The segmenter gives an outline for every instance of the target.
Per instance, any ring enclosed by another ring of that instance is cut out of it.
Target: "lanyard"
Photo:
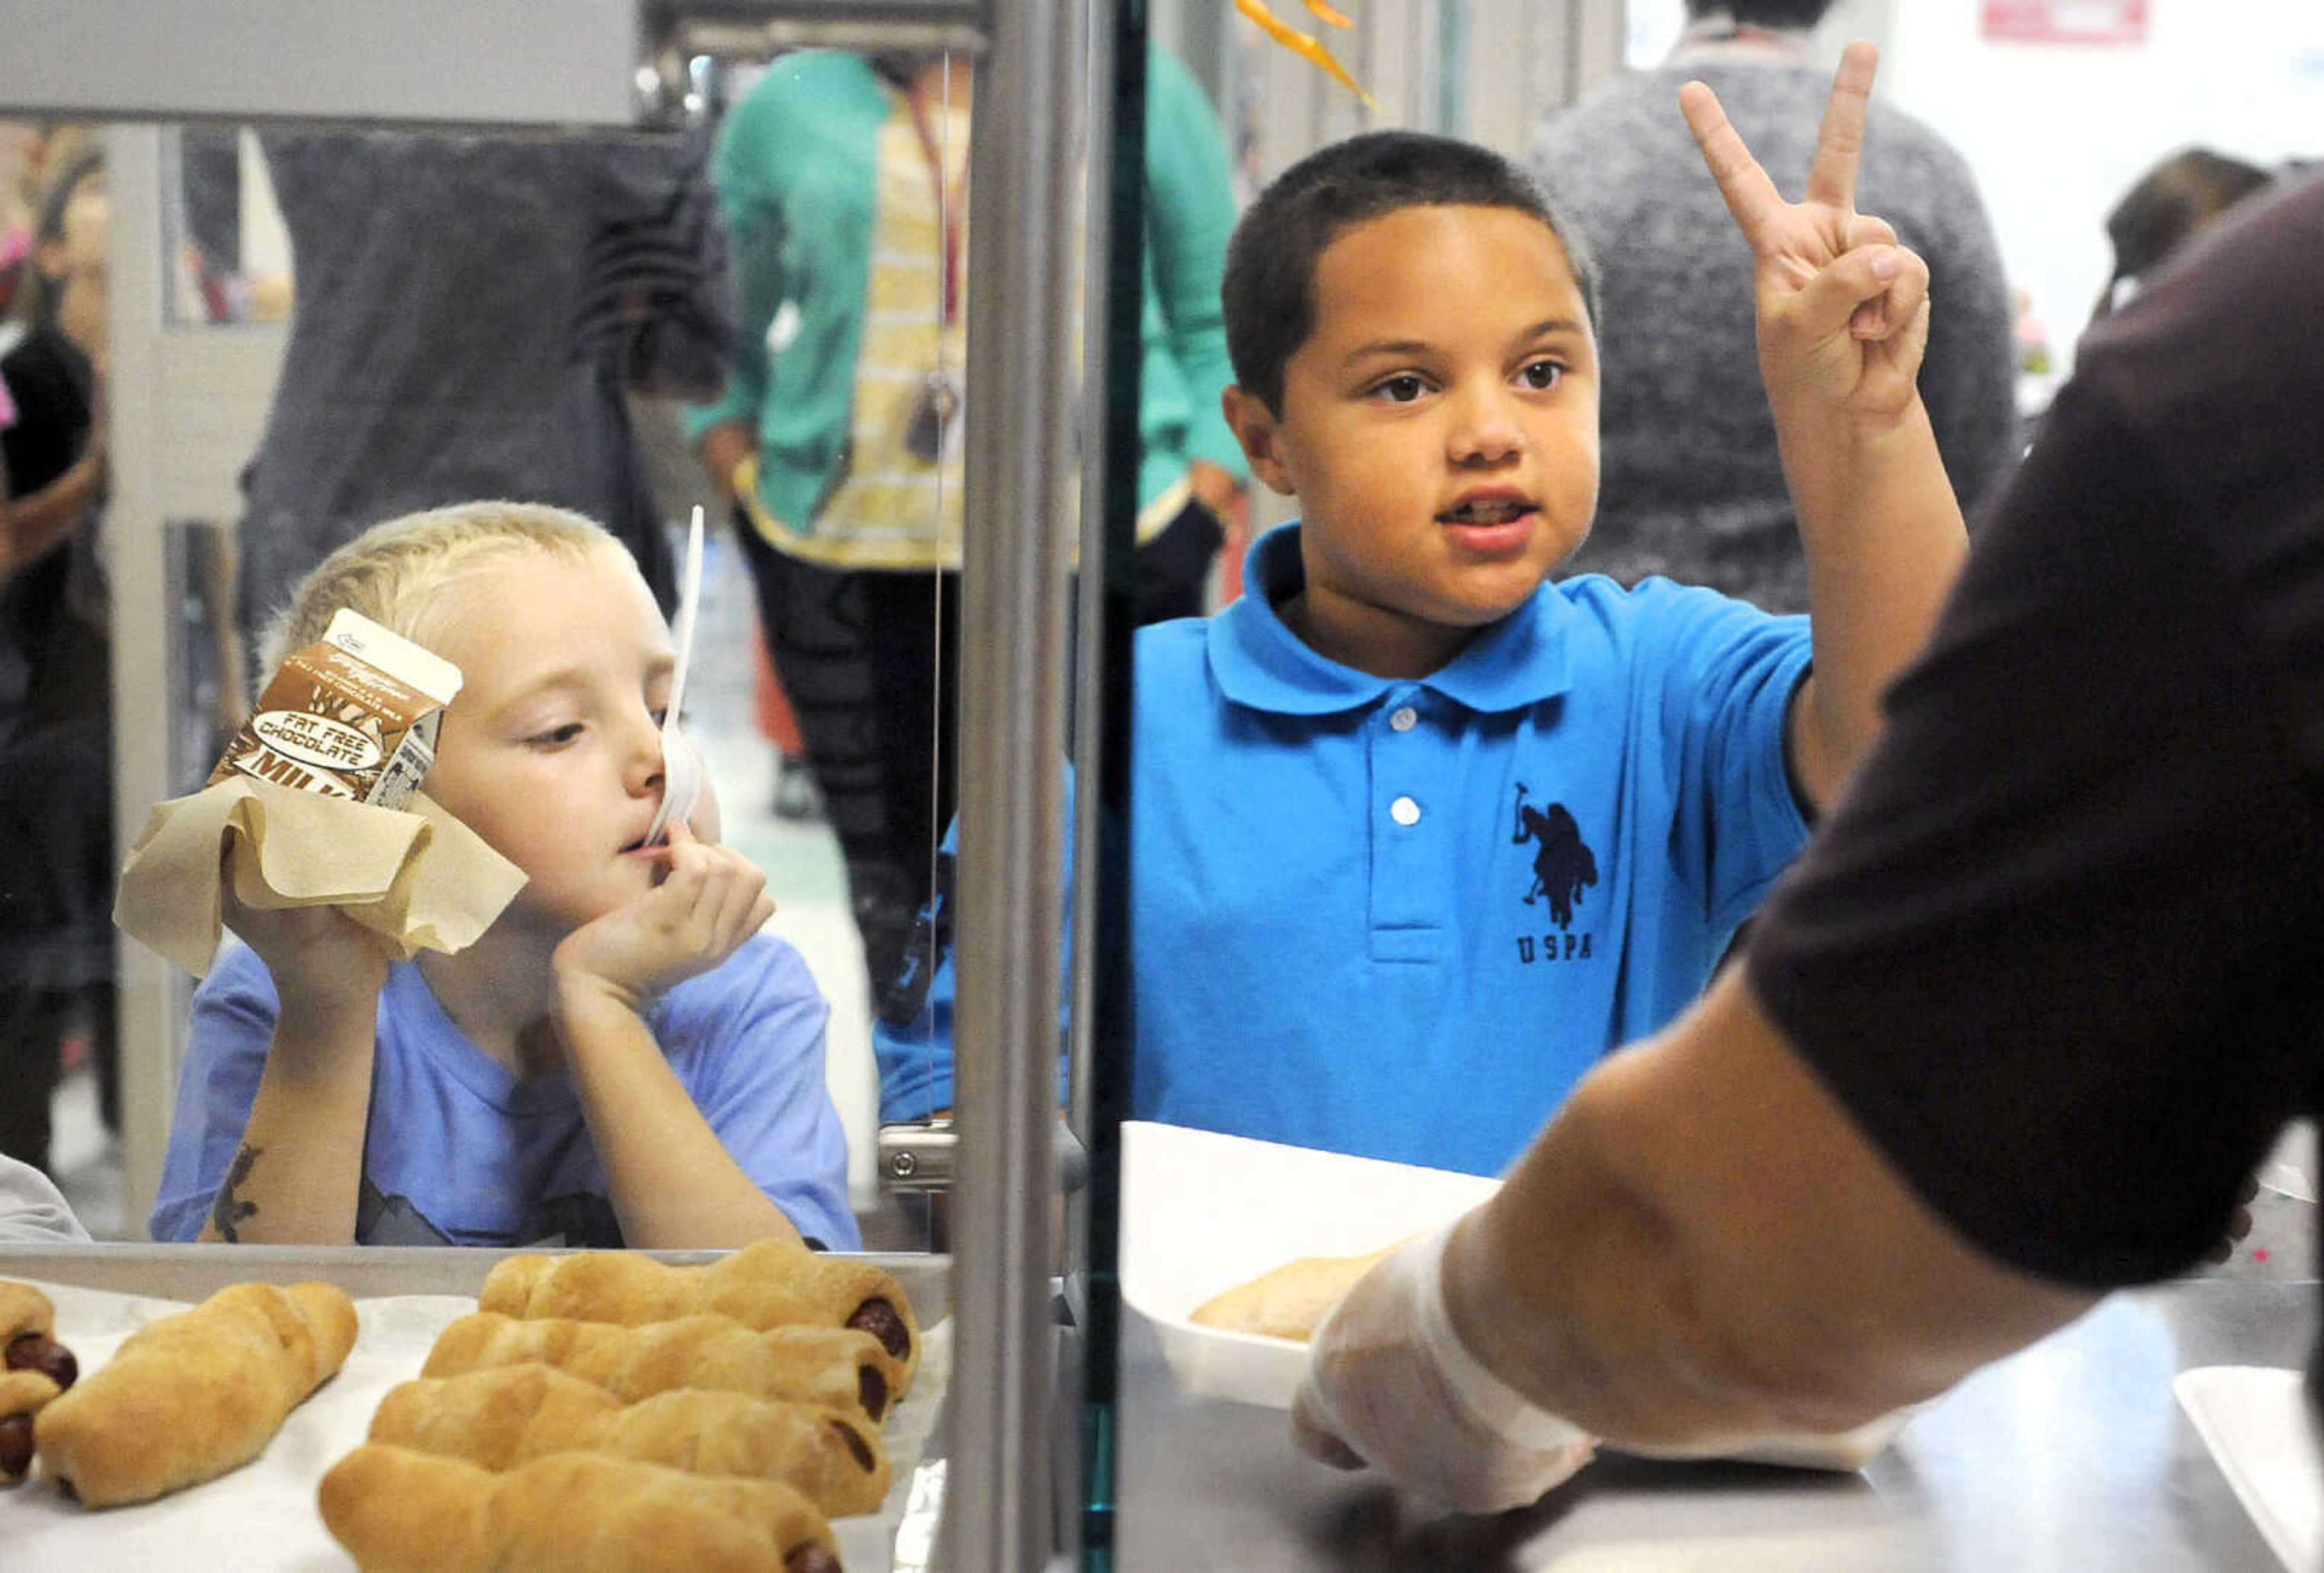
[[[959,320],[963,289],[964,202],[969,171],[964,162],[957,189],[946,179],[942,153],[929,118],[926,98],[917,81],[905,89],[916,132],[927,160],[941,221],[942,324],[948,327]]]

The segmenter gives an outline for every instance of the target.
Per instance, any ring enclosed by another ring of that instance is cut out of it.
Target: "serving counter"
[[[1860,1473],[1835,1475],[1746,1465],[1655,1463],[1609,1454],[1532,1510],[1485,1520],[1438,1513],[1365,1476],[1333,1472],[1295,1451],[1282,1410],[1197,1395],[1173,1372],[1154,1323],[1130,1308],[1122,1317],[1113,1566],[1129,1573],[1406,1573],[1489,1568],[1496,1573],[1720,1572],[2042,1573],[2274,1573],[2280,1563],[2172,1393],[2173,1377],[2198,1366],[2301,1366],[2318,1331],[2317,1284],[2310,1278],[2200,1277],[2119,1295],[2037,1346],[1981,1372],[1911,1420],[1889,1448]],[[115,1294],[196,1301],[231,1281],[329,1278],[363,1302],[474,1293],[500,1253],[473,1250],[109,1245],[61,1248],[0,1247],[0,1274]],[[947,1257],[878,1256],[899,1277],[929,1327],[948,1311]],[[920,1434],[921,1460],[934,1465],[946,1449],[940,1425]],[[851,1557],[848,1565],[917,1567],[914,1557]],[[684,1262],[711,1253],[657,1253]]]
[[[1173,1378],[1152,1322],[1126,1311],[1121,1350],[1116,1566],[1128,1570],[1215,1569],[1241,1573],[2273,1573],[2281,1565],[2172,1393],[2179,1372],[2209,1365],[2301,1366],[2317,1330],[2317,1285],[2310,1282],[2202,1277],[2119,1295],[2040,1344],[1979,1373],[1911,1420],[1889,1448],[1858,1475],[1829,1475],[1742,1465],[1657,1463],[1608,1454],[1532,1510],[1485,1520],[1433,1513],[1362,1474],[1339,1474],[1296,1452],[1283,1411],[1188,1395]]]
[[[0,1568],[10,1573],[170,1568],[173,1572],[346,1573],[354,1564],[332,1541],[316,1507],[317,1486],[325,1470],[363,1441],[380,1401],[389,1390],[417,1376],[443,1328],[476,1309],[475,1297],[494,1263],[513,1253],[484,1249],[106,1245],[55,1248],[0,1246],[0,1278],[44,1284],[56,1302],[57,1338],[79,1357],[84,1374],[100,1368],[134,1328],[236,1282],[327,1280],[354,1298],[359,1325],[355,1347],[337,1373],[296,1408],[259,1458],[216,1478],[147,1503],[96,1511],[83,1509],[41,1476],[0,1491]],[[917,1379],[880,1427],[894,1480],[878,1509],[831,1521],[848,1573],[906,1573],[922,1567],[942,1504],[943,1447],[952,1355],[948,1259],[936,1255],[872,1254],[909,1296],[923,1333]],[[660,1260],[681,1263],[713,1259],[715,1252],[650,1252]]]

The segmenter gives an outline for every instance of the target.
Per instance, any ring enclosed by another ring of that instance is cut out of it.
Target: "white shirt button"
[[[1407,732],[1416,725],[1417,719],[1416,710],[1412,706],[1403,706],[1396,709],[1389,717],[1389,725],[1393,730],[1399,733]]]
[[[1390,807],[1390,816],[1400,826],[1408,827],[1417,823],[1421,817],[1421,810],[1416,801],[1408,796],[1401,796],[1394,800]]]

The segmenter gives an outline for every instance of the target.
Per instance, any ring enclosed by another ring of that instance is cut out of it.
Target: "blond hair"
[[[376,524],[334,551],[300,582],[289,605],[272,619],[263,643],[263,672],[272,672],[286,655],[322,638],[334,614],[348,607],[424,647],[432,647],[462,606],[455,592],[475,572],[506,560],[535,553],[574,563],[619,566],[633,575],[639,571],[627,549],[601,525],[579,513],[547,504],[495,500],[467,503],[413,513]]]

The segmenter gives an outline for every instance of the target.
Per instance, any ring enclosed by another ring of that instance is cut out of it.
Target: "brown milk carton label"
[[[206,785],[241,773],[301,790],[397,810],[406,804],[430,766],[443,709],[463,682],[458,668],[349,609],[337,612],[323,640],[290,654],[269,680],[253,714],[223,755]]]

